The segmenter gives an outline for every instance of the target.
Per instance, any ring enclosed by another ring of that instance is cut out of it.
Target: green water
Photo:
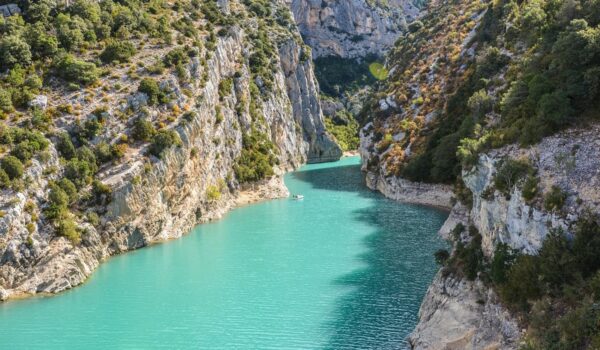
[[[432,253],[445,244],[435,234],[447,214],[434,209],[402,204],[388,200],[364,187],[357,158],[348,158],[336,163],[307,166],[285,178],[292,193],[303,193],[306,198],[302,201],[287,199],[272,201],[236,209],[218,222],[199,226],[184,238],[116,257],[103,264],[85,285],[54,297],[37,298],[0,304],[0,349],[142,349],[157,348],[180,349],[402,349],[406,347],[404,339],[415,325],[420,302],[436,270]]]

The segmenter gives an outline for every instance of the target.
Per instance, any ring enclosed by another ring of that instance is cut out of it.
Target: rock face
[[[337,160],[342,152],[325,131],[311,60],[300,60],[302,47],[296,30],[278,42],[279,54],[274,70],[272,91],[262,95],[260,105],[264,123],[254,126],[247,103],[251,94],[252,73],[243,59],[251,47],[245,31],[239,27],[232,27],[227,35],[218,39],[215,49],[206,64],[201,64],[198,57],[193,57],[187,68],[186,76],[195,77],[206,75],[206,81],[190,83],[182,92],[173,73],[163,77],[161,84],[170,87],[176,97],[170,109],[188,111],[173,128],[180,136],[183,145],[166,150],[160,159],[144,157],[145,149],[130,148],[125,162],[101,170],[98,178],[112,189],[112,202],[101,209],[100,224],[82,224],[82,243],[76,246],[65,238],[55,236],[51,227],[44,219],[33,219],[34,213],[28,209],[28,197],[42,209],[46,202],[46,183],[59,175],[42,176],[46,168],[59,165],[57,151],[50,145],[50,158],[43,167],[35,158],[26,175],[32,180],[23,193],[3,193],[1,197],[2,216],[0,220],[0,300],[39,293],[57,293],[81,284],[103,261],[113,255],[184,235],[196,224],[217,218],[234,206],[262,199],[289,195],[280,177],[286,171],[305,163]],[[231,180],[235,163],[243,148],[242,135],[252,126],[260,129],[275,144],[279,164],[276,170],[277,176],[246,188]],[[123,107],[141,113],[149,113],[142,93]],[[234,85],[226,97],[219,90],[223,79],[232,79]],[[219,1],[221,7],[232,5],[227,1]],[[28,222],[36,222],[32,228]]]
[[[360,143],[359,152],[361,156],[362,164],[361,168],[366,174],[366,184],[369,188],[379,191],[388,198],[405,202],[433,206],[448,209],[452,208],[452,190],[451,186],[438,184],[429,184],[412,182],[394,175],[388,174],[385,168],[380,169],[369,166],[370,159],[373,159],[375,150],[373,138],[373,134],[368,123],[360,132]],[[385,157],[385,151],[380,157]],[[385,167],[385,162],[380,164]]]
[[[434,349],[446,350],[457,349],[516,349],[520,338],[520,329],[517,323],[507,310],[499,303],[496,294],[478,281],[473,282],[451,276],[444,276],[440,271],[430,286],[424,299],[419,314],[420,322],[409,338],[409,342],[412,348],[417,350]]]
[[[290,5],[295,18],[305,41],[313,50],[313,58],[335,55],[345,58],[361,58],[370,54],[383,55],[395,42],[401,31],[405,30],[408,22],[415,18],[419,12],[414,1],[404,0],[370,1],[366,0],[286,0]]]
[[[596,190],[600,184],[600,126],[596,125],[585,129],[574,129],[546,138],[539,144],[527,149],[510,146],[481,155],[477,166],[463,174],[464,181],[473,194],[473,206],[470,210],[459,204],[455,206],[440,232],[445,238],[456,224],[475,225],[482,237],[482,248],[485,255],[491,257],[497,244],[502,242],[522,252],[532,254],[537,252],[547,234],[553,229],[560,228],[570,233],[577,218],[587,211],[600,212],[600,192]],[[420,310],[420,322],[409,338],[414,349],[517,349],[522,335],[514,317],[500,304],[495,293],[478,280],[471,282],[451,275],[445,276],[441,271],[435,278],[427,293]],[[541,193],[547,192],[551,186],[558,186],[567,193],[566,205],[561,212],[549,212],[544,209],[540,199],[526,202],[517,186],[513,191],[509,199],[497,191],[490,191],[499,162],[505,158],[526,159],[537,169],[540,180],[539,189]]]

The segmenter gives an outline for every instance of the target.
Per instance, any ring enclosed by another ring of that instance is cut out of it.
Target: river
[[[115,257],[102,265],[83,286],[53,297],[38,297],[0,304],[0,349],[332,349],[406,349],[405,338],[415,326],[421,300],[436,271],[433,253],[446,244],[435,234],[448,214],[436,209],[394,202],[365,188],[357,157],[333,163],[306,166],[285,176],[290,192],[304,194],[305,200],[280,199],[238,208],[216,222],[198,226],[184,238]]]

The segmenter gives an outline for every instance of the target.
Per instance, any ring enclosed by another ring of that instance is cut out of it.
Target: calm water
[[[55,297],[31,299],[0,304],[0,349],[146,349],[150,348],[205,349],[405,349],[404,339],[415,325],[420,302],[436,270],[432,253],[445,244],[435,236],[446,214],[437,210],[393,202],[365,189],[357,158],[347,158],[337,163],[307,166],[287,176],[286,182],[292,192],[305,194],[305,201],[277,200],[237,209],[218,222],[199,226],[185,238],[117,257],[102,265],[85,285]]]

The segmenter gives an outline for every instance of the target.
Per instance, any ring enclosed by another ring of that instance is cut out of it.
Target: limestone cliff
[[[326,0],[286,0],[291,6],[294,16],[305,41],[313,50],[313,58],[333,55],[345,58],[361,58],[371,54],[382,56],[393,44],[401,32],[406,29],[407,23],[413,20],[419,12],[415,1],[403,0],[376,1],[360,0],[338,1]]]
[[[270,59],[270,86],[263,76],[255,74],[247,58],[256,49],[253,37],[262,19],[247,14],[244,6],[236,1],[219,1],[224,13],[244,14],[245,20],[221,31],[213,47],[195,53],[182,69],[160,73],[160,88],[168,90],[173,98],[167,105],[156,106],[149,103],[147,94],[120,87],[113,93],[102,93],[103,98],[87,99],[79,115],[94,113],[101,105],[106,134],[97,136],[94,143],[113,138],[115,134],[131,132],[131,124],[122,122],[124,113],[130,113],[126,121],[142,117],[164,124],[179,135],[182,144],[167,149],[158,157],[148,155],[148,143],[132,143],[123,159],[103,166],[95,177],[112,192],[108,204],[97,203],[81,207],[76,222],[81,234],[81,243],[75,244],[64,237],[58,237],[44,215],[48,200],[48,182],[60,178],[63,166],[54,145],[50,145],[47,159],[34,159],[26,171],[28,186],[24,188],[4,190],[1,197],[2,215],[0,219],[0,300],[41,293],[56,293],[79,285],[105,260],[113,255],[184,235],[196,224],[219,217],[235,205],[259,198],[275,198],[289,195],[280,177],[282,173],[305,163],[337,160],[342,152],[325,131],[311,60],[303,59],[303,46],[295,27],[292,23],[270,30],[270,38],[277,54]],[[259,133],[273,144],[276,157],[275,177],[250,184],[240,184],[233,172],[244,146],[244,135]],[[148,43],[134,58],[141,67],[158,57],[159,62],[170,49]],[[87,92],[66,95],[58,88],[49,96],[50,106],[81,101]],[[98,86],[108,84],[123,72],[116,67],[111,76],[103,77]],[[85,219],[89,213],[98,213],[99,221]],[[69,118],[64,118],[63,128],[70,128]],[[255,191],[253,196],[240,195],[246,191]]]

